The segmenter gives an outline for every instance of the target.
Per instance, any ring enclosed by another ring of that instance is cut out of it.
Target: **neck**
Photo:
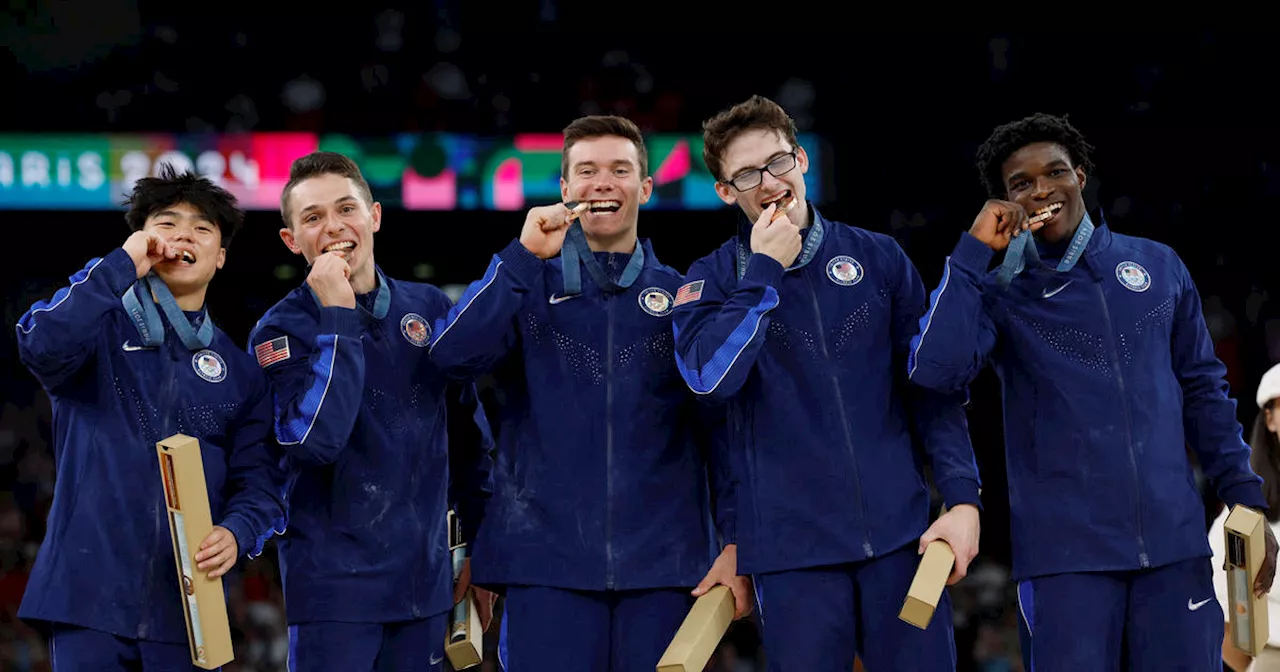
[[[176,304],[181,310],[189,312],[199,311],[204,306],[207,286],[201,286],[197,289],[186,291],[173,291],[172,286],[170,290],[173,294]],[[158,303],[158,299],[153,292],[152,299]]]
[[[628,253],[634,252],[637,241],[637,231],[633,227],[616,236],[610,237],[596,237],[584,231],[588,245],[592,252],[605,252]]]
[[[798,203],[800,210],[797,214],[797,219],[792,221],[801,229],[804,229],[810,226],[812,222],[812,210],[808,207],[807,203]]]
[[[1083,219],[1083,213],[1080,218],[1072,225],[1064,230],[1061,236],[1054,240],[1049,240],[1046,238],[1046,242],[1055,243],[1063,243],[1071,240],[1076,233]]]
[[[376,274],[371,263],[366,272],[360,274],[359,276],[353,275],[350,281],[353,291],[357,295],[363,295],[372,292],[376,287]]]

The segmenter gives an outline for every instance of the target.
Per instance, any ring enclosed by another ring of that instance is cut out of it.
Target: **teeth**
[[[605,200],[601,201],[593,201],[589,203],[592,210],[610,208],[621,208],[621,202],[614,200]]]
[[[354,248],[355,244],[349,241],[344,241],[342,242],[334,243],[329,245],[324,248],[324,252],[329,252],[342,250],[346,250]]]
[[[1029,218],[1029,222],[1033,224],[1048,220],[1063,207],[1063,203],[1059,202],[1050,205],[1040,209],[1036,210],[1034,215]]]
[[[182,251],[181,258],[184,262],[193,263],[195,262],[195,258],[191,252],[187,251]]]
[[[791,198],[791,191],[787,191],[782,194],[762,203],[763,207],[766,208],[775,203],[779,203],[785,199]],[[794,199],[785,206],[780,205],[780,208],[784,207],[788,208],[794,203]]]

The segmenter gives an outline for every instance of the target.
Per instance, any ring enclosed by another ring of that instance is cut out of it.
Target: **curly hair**
[[[1069,123],[1067,117],[1037,113],[1028,117],[998,126],[977,150],[976,167],[990,198],[1004,199],[1007,194],[1002,168],[1005,161],[1014,153],[1027,145],[1042,142],[1051,142],[1062,146],[1067,152],[1074,167],[1081,168],[1086,175],[1092,175],[1094,167],[1091,158],[1093,147],[1085,139],[1081,132]]]
[[[792,148],[798,147],[797,132],[794,120],[774,101],[759,95],[754,95],[748,99],[720,112],[703,123],[703,158],[708,170],[716,180],[727,180],[730,176],[724,174],[723,155],[732,141],[745,132],[758,129],[777,131]]]
[[[147,220],[152,214],[180,203],[187,203],[213,224],[217,225],[221,234],[221,248],[227,248],[231,240],[244,224],[244,213],[238,206],[237,199],[228,191],[216,185],[210,180],[189,170],[179,175],[173,165],[165,163],[161,168],[159,176],[139,179],[124,204],[129,207],[124,217],[130,230],[135,232],[144,228]]]

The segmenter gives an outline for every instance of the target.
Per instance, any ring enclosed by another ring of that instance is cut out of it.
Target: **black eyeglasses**
[[[750,169],[725,182],[741,193],[758,187],[763,182],[763,175],[766,171],[776,177],[780,177],[788,173],[797,166],[797,152],[793,150],[788,154],[776,158],[763,168]]]

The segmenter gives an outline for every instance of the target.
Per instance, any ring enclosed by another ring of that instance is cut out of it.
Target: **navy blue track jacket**
[[[274,391],[276,436],[289,457],[288,528],[279,542],[287,619],[292,624],[319,621],[381,623],[427,618],[452,608],[452,571],[445,514],[456,505],[468,541],[483,515],[488,486],[491,439],[473,384],[450,380],[430,362],[427,352],[432,322],[452,305],[447,295],[432,285],[388,279],[378,270],[378,289],[358,298],[358,308],[323,307],[305,282],[264,314],[249,339],[269,376]]]
[[[270,398],[266,379],[252,358],[215,326],[209,347],[194,353],[183,345],[162,313],[165,335],[161,345],[147,348],[122,303],[122,296],[135,290],[136,268],[128,253],[118,248],[102,258],[92,260],[49,300],[37,302],[17,323],[18,355],[51,397],[57,479],[45,535],[18,615],[39,624],[58,623],[85,627],[131,639],[186,643],[187,631],[155,443],[179,432],[199,439],[213,522],[234,533],[241,558],[257,556],[273,529],[282,530],[284,516],[278,448],[272,439]],[[201,311],[184,313],[197,327],[209,317]]]
[[[859,561],[893,551],[919,538],[928,524],[930,493],[924,481],[924,454],[930,457],[934,479],[947,505],[978,504],[979,480],[960,395],[944,396],[908,386],[904,368],[916,322],[925,309],[926,295],[918,273],[894,238],[826,220],[810,205],[814,224],[805,229],[802,254],[789,270],[767,255],[750,253],[748,225],[715,252],[691,265],[675,315],[676,349],[680,371],[694,393],[729,404],[729,442],[737,490],[739,573],[752,574]]]
[[[1198,292],[1183,262],[1171,248],[1154,241],[1113,233],[1105,224],[1096,228],[1079,262],[1064,274],[1033,266],[1016,276],[1006,291],[996,285],[996,271],[986,272],[995,252],[967,232],[961,235],[922,323],[909,366],[912,381],[942,391],[963,390],[986,364],[992,363],[1002,383],[1015,579],[1061,573],[1154,567],[1209,554],[1203,505],[1186,452],[1189,443],[1221,498],[1230,506],[1240,503],[1265,509],[1259,478],[1250,470],[1249,453],[1205,321]]]
[[[672,362],[671,308],[682,276],[657,260],[649,243],[641,240],[645,261],[637,279],[624,291],[606,292],[583,270],[581,294],[564,295],[562,257],[542,261],[514,240],[493,258],[482,278],[471,284],[435,331],[431,355],[441,367],[462,373],[492,372],[502,404],[496,426],[498,450],[494,473],[494,498],[478,536],[473,556],[473,580],[480,584],[549,586],[585,590],[691,587],[701,580],[714,558],[715,531],[709,512],[709,488],[718,488],[715,519],[725,543],[732,541],[732,498],[725,480],[707,472],[708,461],[714,467],[715,422],[685,389]],[[632,254],[593,253],[603,269],[615,282]]]

